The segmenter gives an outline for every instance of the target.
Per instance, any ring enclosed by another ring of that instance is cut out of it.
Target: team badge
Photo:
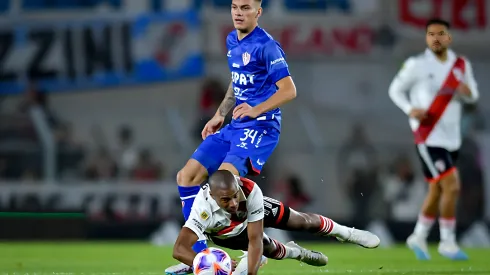
[[[437,170],[442,173],[443,172],[446,170],[446,166],[444,161],[440,159],[438,160],[434,163],[434,164]]]
[[[201,219],[206,220],[210,217],[209,216],[204,210],[200,215]]]
[[[242,54],[242,60],[245,67],[250,61],[250,57],[251,57],[249,53],[247,52],[246,52]]]

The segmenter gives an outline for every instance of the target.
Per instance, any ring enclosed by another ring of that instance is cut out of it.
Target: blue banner
[[[48,92],[67,91],[123,85],[170,81],[202,76],[204,72],[204,61],[200,30],[199,16],[194,10],[176,13],[148,14],[132,18],[116,18],[62,21],[50,20],[19,22],[10,27],[0,26],[0,94],[13,94],[23,92],[30,79],[34,79],[40,87]]]

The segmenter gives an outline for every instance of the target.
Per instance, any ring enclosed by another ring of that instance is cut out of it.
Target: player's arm
[[[193,245],[197,242],[199,238],[197,234],[193,231],[187,227],[183,227],[181,230],[173,248],[173,258],[189,266],[193,266],[193,260],[197,254],[192,250]]]
[[[275,94],[271,96],[268,100],[256,106],[257,112],[261,114],[277,108],[294,99],[297,95],[296,87],[290,74],[283,50],[280,47],[275,41],[270,41],[263,47],[263,55],[262,57],[266,66],[269,78],[278,88]]]
[[[260,266],[261,258],[263,254],[263,245],[264,227],[263,223],[264,215],[264,203],[262,191],[260,189],[256,184],[253,190],[249,196],[247,200],[248,217],[247,218],[248,222],[247,231],[249,240],[248,251],[248,275],[256,275]]]
[[[263,219],[255,222],[248,223],[247,231],[249,240],[248,251],[248,275],[256,275],[260,266],[261,258],[263,254],[263,235],[264,231],[263,226]]]
[[[465,60],[465,65],[466,69],[465,80],[458,88],[457,90],[459,93],[462,100],[467,103],[473,103],[477,101],[479,97],[479,93],[477,83],[474,77],[473,70],[470,62],[466,59]]]
[[[173,252],[173,257],[181,262],[190,266],[193,264],[193,260],[197,254],[192,249],[193,245],[199,240],[205,239],[204,232],[209,226],[209,222],[211,218],[211,211],[205,209],[201,207],[196,207],[200,202],[196,200],[192,208],[190,215],[188,219],[181,230],[177,239],[174,245]]]
[[[296,97],[296,88],[291,76],[288,76],[284,78],[275,83],[278,88],[277,92],[264,102],[256,106],[258,113],[261,114],[279,107],[290,101]]]
[[[219,116],[223,118],[225,118],[231,109],[235,106],[236,100],[233,89],[232,81],[231,80],[224,98],[219,107],[215,115],[215,116]]]
[[[405,114],[410,115],[410,114],[414,108],[409,101],[407,94],[408,89],[413,85],[415,78],[415,60],[412,58],[408,58],[405,62],[402,67],[393,80],[390,85],[389,90],[389,95],[391,99]]]

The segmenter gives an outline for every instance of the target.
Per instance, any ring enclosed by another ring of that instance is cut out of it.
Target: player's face
[[[451,37],[449,33],[447,28],[443,25],[437,24],[432,24],[427,28],[426,39],[427,45],[434,53],[438,54],[444,52],[449,46],[451,42]]]
[[[232,0],[231,11],[234,27],[238,30],[242,32],[247,33],[251,31],[255,26],[261,14],[262,10],[259,3],[255,0]]]
[[[239,204],[239,190],[237,186],[235,186],[227,190],[217,190],[213,193],[213,197],[219,206],[226,211],[231,214],[233,214],[237,212]]]

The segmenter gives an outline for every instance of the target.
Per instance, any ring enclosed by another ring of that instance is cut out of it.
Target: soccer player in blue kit
[[[285,54],[278,43],[263,29],[258,26],[258,19],[262,15],[261,0],[231,0],[231,13],[235,29],[226,37],[228,63],[231,73],[231,81],[226,94],[215,115],[205,126],[202,132],[203,141],[182,169],[178,173],[177,180],[180,196],[182,201],[184,218],[188,219],[194,200],[200,189],[200,184],[206,180],[207,176],[218,170],[227,170],[236,175],[242,176],[259,174],[263,166],[277,145],[279,140],[281,124],[281,112],[278,107],[296,97],[296,88],[290,74],[285,58]],[[178,275],[192,273],[192,268],[182,263],[165,269],[166,274]],[[197,253],[206,248],[206,240],[199,240],[193,248]],[[220,129],[223,125],[225,117],[234,106],[231,123]]]

